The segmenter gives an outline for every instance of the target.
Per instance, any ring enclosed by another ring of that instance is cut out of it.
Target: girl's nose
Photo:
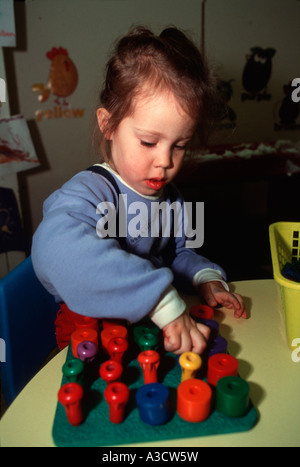
[[[158,154],[156,154],[156,156],[154,160],[154,166],[158,168],[160,167],[165,169],[169,169],[173,167],[173,161],[172,154],[172,150],[168,149],[164,149],[166,150],[160,150]]]

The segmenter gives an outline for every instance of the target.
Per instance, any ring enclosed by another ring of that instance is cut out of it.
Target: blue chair
[[[28,257],[0,281],[0,317],[1,359],[1,376],[2,388],[6,405],[8,406],[39,369],[42,363],[56,346],[55,327],[54,323],[58,309],[53,297],[49,294],[36,277],[32,265],[31,257]]]

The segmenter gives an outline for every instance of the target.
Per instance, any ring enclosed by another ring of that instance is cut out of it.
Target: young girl
[[[241,296],[229,292],[224,271],[218,266],[186,247],[185,235],[163,235],[160,216],[159,226],[154,235],[150,228],[153,222],[151,211],[154,202],[169,207],[174,201],[183,207],[183,200],[172,181],[180,169],[187,149],[195,135],[203,140],[211,120],[216,101],[215,86],[197,48],[184,34],[175,28],[166,29],[157,37],[147,28],[139,27],[132,30],[119,41],[107,67],[106,77],[97,112],[97,123],[102,136],[102,150],[103,162],[76,175],[48,198],[44,205],[44,217],[33,238],[32,259],[37,276],[56,300],[63,303],[58,321],[57,336],[61,347],[68,342],[70,329],[60,315],[70,311],[90,317],[124,319],[131,323],[137,322],[147,315],[164,332],[164,349],[179,354],[185,351],[203,352],[210,330],[205,326],[194,322],[187,313],[185,304],[176,290],[182,286],[196,289],[204,300],[212,307],[220,305],[233,310],[235,317],[248,317]],[[138,202],[144,214],[133,211]],[[60,322],[65,323],[63,328],[59,327]],[[134,221],[136,230],[131,228]]]

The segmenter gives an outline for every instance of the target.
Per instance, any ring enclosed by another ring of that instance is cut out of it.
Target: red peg
[[[101,335],[101,342],[104,349],[108,352],[108,344],[110,340],[117,337],[121,337],[125,339],[127,339],[127,328],[123,326],[117,325],[113,325],[115,326],[110,326],[102,330]]]
[[[128,386],[121,382],[113,382],[107,386],[104,392],[104,396],[106,401],[109,405],[109,418],[111,422],[117,424],[122,422],[124,417],[124,413],[125,407],[129,399],[130,392]]]
[[[144,380],[144,384],[155,383],[157,382],[157,369],[159,365],[160,361],[160,357],[158,352],[154,350],[145,350],[138,355],[138,361],[143,371]]]
[[[58,393],[58,399],[60,403],[64,406],[66,413],[68,421],[71,425],[77,426],[81,423],[83,418],[82,411],[81,403],[83,396],[83,389],[79,383],[71,382],[66,384],[61,387]]]
[[[108,384],[110,384],[115,381],[119,380],[122,374],[123,370],[121,363],[112,360],[108,360],[101,365],[99,372],[100,377]]]
[[[201,304],[197,304],[199,305],[195,305],[190,308],[190,314],[195,320],[200,319],[213,319],[214,317],[214,312],[213,308],[212,308],[207,305]]]
[[[237,359],[231,355],[223,353],[219,353],[209,357],[208,361],[207,376],[207,382],[212,386],[216,386],[218,381],[222,378],[226,376],[238,376],[238,368],[239,364]]]
[[[116,338],[111,339],[108,344],[108,352],[112,360],[122,363],[122,359],[125,352],[127,351],[128,347],[128,341],[124,338],[120,337],[116,337]]]

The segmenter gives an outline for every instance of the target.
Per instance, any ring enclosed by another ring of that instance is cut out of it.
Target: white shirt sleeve
[[[168,324],[183,314],[186,308],[185,302],[183,301],[174,287],[170,285],[156,307],[149,313],[150,319],[161,329]],[[220,281],[228,292],[229,290],[228,284],[224,281],[220,272],[210,268],[206,268],[196,273],[193,279],[193,284],[195,288],[200,284],[212,281]]]
[[[226,291],[230,291],[228,285],[224,280],[220,272],[220,271],[214,269],[208,268],[204,268],[206,269],[201,270],[194,275],[193,280],[193,285],[196,289],[198,285],[212,281],[218,281],[222,283]]]
[[[154,323],[160,328],[162,328],[177,318],[182,315],[186,308],[185,302],[183,301],[174,287],[170,285],[156,307],[150,312],[149,316]]]

